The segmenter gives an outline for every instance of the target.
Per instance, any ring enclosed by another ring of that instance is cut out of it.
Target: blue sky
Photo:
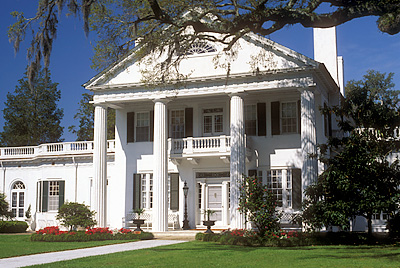
[[[61,101],[58,106],[64,109],[64,118],[62,122],[64,129],[63,138],[67,141],[72,141],[77,138],[67,130],[68,126],[79,123],[72,119],[78,108],[78,103],[85,90],[81,85],[87,81],[97,73],[90,68],[91,63],[90,59],[93,54],[91,42],[95,37],[93,33],[86,38],[82,29],[82,21],[78,18],[71,17],[67,18],[62,14],[60,21],[57,37],[53,45],[50,68],[53,82],[57,82],[62,93]],[[352,80],[360,80],[367,70],[372,69],[382,72],[395,72],[394,80],[397,89],[400,89],[400,34],[393,36],[381,33],[376,26],[376,18],[371,17],[358,19],[337,27],[338,52],[344,59],[344,65],[345,81]],[[3,115],[4,103],[8,92],[13,92],[18,80],[22,78],[27,65],[26,50],[29,42],[23,42],[18,53],[14,54],[13,46],[9,43],[7,35],[8,26],[12,24],[15,20],[9,13],[16,10],[24,12],[26,16],[31,16],[35,13],[37,6],[37,0],[2,0],[2,7],[0,11],[0,131],[4,124]],[[313,59],[313,47],[312,30],[296,25],[275,33],[270,36],[272,40],[290,48]]]

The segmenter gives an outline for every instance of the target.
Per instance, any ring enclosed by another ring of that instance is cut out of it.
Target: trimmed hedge
[[[28,224],[24,221],[0,221],[0,233],[21,233],[26,232],[27,227],[28,229]]]
[[[77,232],[62,233],[57,235],[53,234],[41,234],[35,233],[31,235],[31,241],[57,242],[81,242],[92,241],[115,240],[146,240],[153,239],[154,237],[153,233],[143,232],[139,234],[136,234],[132,232],[123,234],[124,233],[117,233],[113,235],[112,233],[104,233],[86,234],[85,231],[79,231]]]
[[[389,244],[395,242],[386,235],[375,235],[370,236],[366,233],[346,232],[325,232],[305,233],[299,232],[294,236],[289,238],[281,237],[275,237],[271,236],[269,237],[247,236],[248,237],[242,236],[232,235],[232,232],[224,232],[219,234],[215,233],[211,234],[201,233],[196,233],[196,240],[208,242],[217,242],[221,244],[231,245],[254,246],[279,247],[307,246],[316,245],[366,245]]]

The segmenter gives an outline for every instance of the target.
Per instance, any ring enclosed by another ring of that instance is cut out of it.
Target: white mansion
[[[242,174],[257,175],[268,185],[278,200],[278,205],[288,216],[300,209],[304,189],[317,178],[323,167],[310,154],[316,153],[317,144],[327,142],[327,137],[336,133],[335,119],[320,114],[319,107],[338,104],[343,96],[343,63],[336,51],[336,29],[314,30],[314,60],[267,39],[251,34],[238,41],[238,52],[229,64],[229,76],[224,64],[216,64],[216,57],[221,54],[221,46],[209,43],[198,43],[180,64],[180,72],[189,76],[179,87],[167,84],[152,90],[143,83],[143,66],[134,61],[134,53],[96,76],[83,86],[94,93],[95,119],[94,142],[67,142],[15,148],[0,148],[1,179],[0,191],[6,193],[16,219],[23,220],[25,211],[31,206],[34,221],[31,228],[37,229],[56,224],[55,216],[60,205],[65,201],[85,203],[95,210],[98,225],[119,228],[126,224],[134,208],[145,208],[147,224],[154,231],[167,231],[168,227],[181,228],[184,215],[185,199],[183,188],[186,181],[188,187],[187,206],[189,224],[192,229],[202,226],[203,211],[209,208],[217,212],[212,216],[219,228],[242,228],[245,222],[238,210],[238,188]],[[115,140],[106,140],[107,106],[116,110]]]

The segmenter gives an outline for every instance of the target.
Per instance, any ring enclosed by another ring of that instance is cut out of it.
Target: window
[[[172,110],[171,113],[171,137],[174,138],[184,138],[185,136],[185,111],[183,110]]]
[[[301,208],[302,195],[301,186],[301,169],[273,169],[271,170],[267,170],[267,186],[272,192],[277,202],[277,207],[299,209]]]
[[[206,42],[202,41],[198,41],[193,43],[187,52],[186,55],[203,54],[205,53],[216,52],[216,49],[210,44]]]
[[[281,117],[282,129],[282,133],[297,133],[297,103],[295,102],[285,102],[287,103],[282,103],[282,112]]]
[[[246,135],[253,136],[255,136],[257,132],[257,109],[256,105],[245,105],[245,131]]]
[[[300,132],[301,125],[300,118],[301,120],[300,111],[300,101],[286,102],[281,102],[277,101],[275,102],[271,102],[271,135],[289,134],[298,133]]]
[[[38,181],[38,205],[37,207],[39,212],[56,211],[58,210],[60,206],[64,204],[65,181],[57,180],[53,180],[49,181]]]
[[[147,209],[151,209],[153,206],[153,174],[149,173],[145,174],[134,174],[134,178],[133,205],[133,209],[142,208]],[[172,173],[168,175],[168,205],[171,210],[179,210],[179,173]]]
[[[24,217],[25,195],[25,185],[20,181],[16,181],[18,182],[15,182],[12,188],[11,197],[11,210],[14,217]]]
[[[208,135],[209,136],[217,134],[221,134],[223,131],[223,109],[221,108],[216,108],[212,109],[204,109],[203,112],[203,131],[204,135]]]
[[[139,112],[137,113],[136,122],[136,140],[137,142],[144,141],[149,141],[150,139],[150,116],[149,112]]]

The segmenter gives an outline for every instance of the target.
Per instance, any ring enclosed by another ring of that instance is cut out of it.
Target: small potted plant
[[[25,212],[25,217],[26,217],[25,221],[27,222],[28,226],[28,231],[32,230],[31,229],[32,220],[31,209],[31,205],[29,205],[27,210]]]
[[[215,220],[210,220],[210,218],[214,213],[215,215],[215,211],[208,209],[206,210],[204,210],[204,214],[208,215],[207,216],[207,220],[204,220],[203,223],[204,226],[207,226],[207,231],[206,229],[205,233],[213,233],[212,229],[211,231],[211,226],[214,226],[215,224]]]
[[[144,219],[140,219],[141,214],[143,214],[145,210],[142,208],[136,208],[138,209],[134,209],[133,212],[137,214],[137,218],[135,219],[133,219],[133,223],[136,224],[137,227],[136,228],[134,231],[142,232],[142,228],[141,230],[140,226],[145,223],[143,222],[145,221]]]

